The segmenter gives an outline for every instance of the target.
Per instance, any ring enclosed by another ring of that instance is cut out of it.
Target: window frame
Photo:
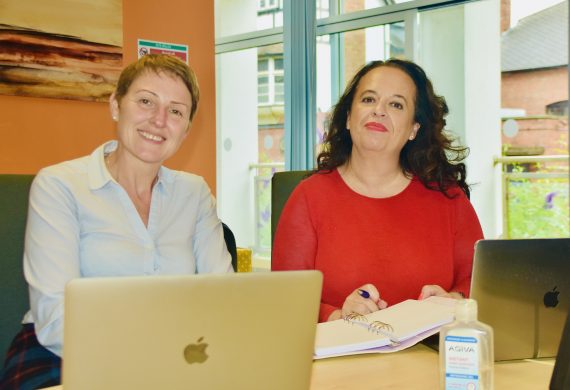
[[[275,65],[275,61],[280,58],[283,62],[283,55],[271,54],[265,54],[258,57],[258,70],[257,74],[258,78],[258,92],[260,87],[259,80],[260,77],[267,77],[267,101],[263,102],[259,102],[259,91],[258,94],[258,106],[285,105],[284,90],[284,68],[276,69]],[[277,100],[276,95],[277,97],[276,89],[277,86],[276,77],[282,77],[282,88],[281,99]],[[259,64],[260,60],[267,60],[267,70],[261,71],[259,69]]]

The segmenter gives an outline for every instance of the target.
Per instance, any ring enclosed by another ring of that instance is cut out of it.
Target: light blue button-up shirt
[[[88,156],[41,169],[31,187],[24,256],[24,271],[30,294],[30,310],[24,317],[23,323],[34,323],[37,336],[41,344],[61,357],[63,337],[63,301],[65,284],[73,278],[142,275],[154,275],[233,272],[230,256],[224,242],[222,225],[216,213],[215,203],[206,182],[200,176],[160,167],[158,180],[153,189],[148,225],[144,224],[125,190],[112,177],[105,166],[104,155],[114,150],[117,145],[114,140],[101,146]]]

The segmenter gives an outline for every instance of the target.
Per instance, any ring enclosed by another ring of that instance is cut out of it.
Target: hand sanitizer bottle
[[[440,330],[439,352],[440,366],[440,389],[453,390],[463,389],[468,390],[493,390],[493,367],[494,363],[493,342],[493,331],[491,327],[477,320],[477,302],[471,298],[457,301],[455,312],[455,321]]]

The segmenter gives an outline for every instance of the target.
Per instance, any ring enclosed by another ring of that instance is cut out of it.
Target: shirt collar
[[[89,186],[91,190],[96,190],[102,188],[108,183],[114,181],[110,173],[107,168],[105,161],[105,156],[117,149],[118,143],[115,139],[107,142],[100,146],[90,155],[90,159],[88,165],[88,174]],[[173,172],[169,169],[161,166],[158,173],[158,180],[156,184],[159,188],[166,192],[170,184],[173,182],[174,178]]]
[[[109,182],[113,181],[112,177],[107,168],[104,159],[106,154],[109,154],[117,148],[117,141],[108,141],[96,149],[90,156],[88,167],[88,176],[89,186],[91,190],[99,189],[106,185]]]

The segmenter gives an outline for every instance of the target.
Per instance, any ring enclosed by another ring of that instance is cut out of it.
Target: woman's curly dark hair
[[[466,168],[463,162],[468,153],[468,148],[453,145],[454,139],[444,132],[446,122],[445,117],[449,111],[444,98],[435,94],[432,84],[421,67],[412,62],[399,59],[391,59],[384,61],[372,61],[359,70],[348,85],[345,91],[334,108],[324,141],[322,151],[317,158],[317,172],[324,172],[331,171],[347,162],[350,158],[352,149],[352,140],[349,131],[345,128],[355,93],[360,81],[367,73],[376,68],[384,66],[396,68],[405,72],[414,82],[416,90],[414,121],[421,125],[415,139],[406,143],[400,153],[400,165],[406,175],[415,175],[429,189],[440,191],[448,197],[452,197],[448,191],[451,187],[459,186],[469,198],[470,190],[466,180]]]

